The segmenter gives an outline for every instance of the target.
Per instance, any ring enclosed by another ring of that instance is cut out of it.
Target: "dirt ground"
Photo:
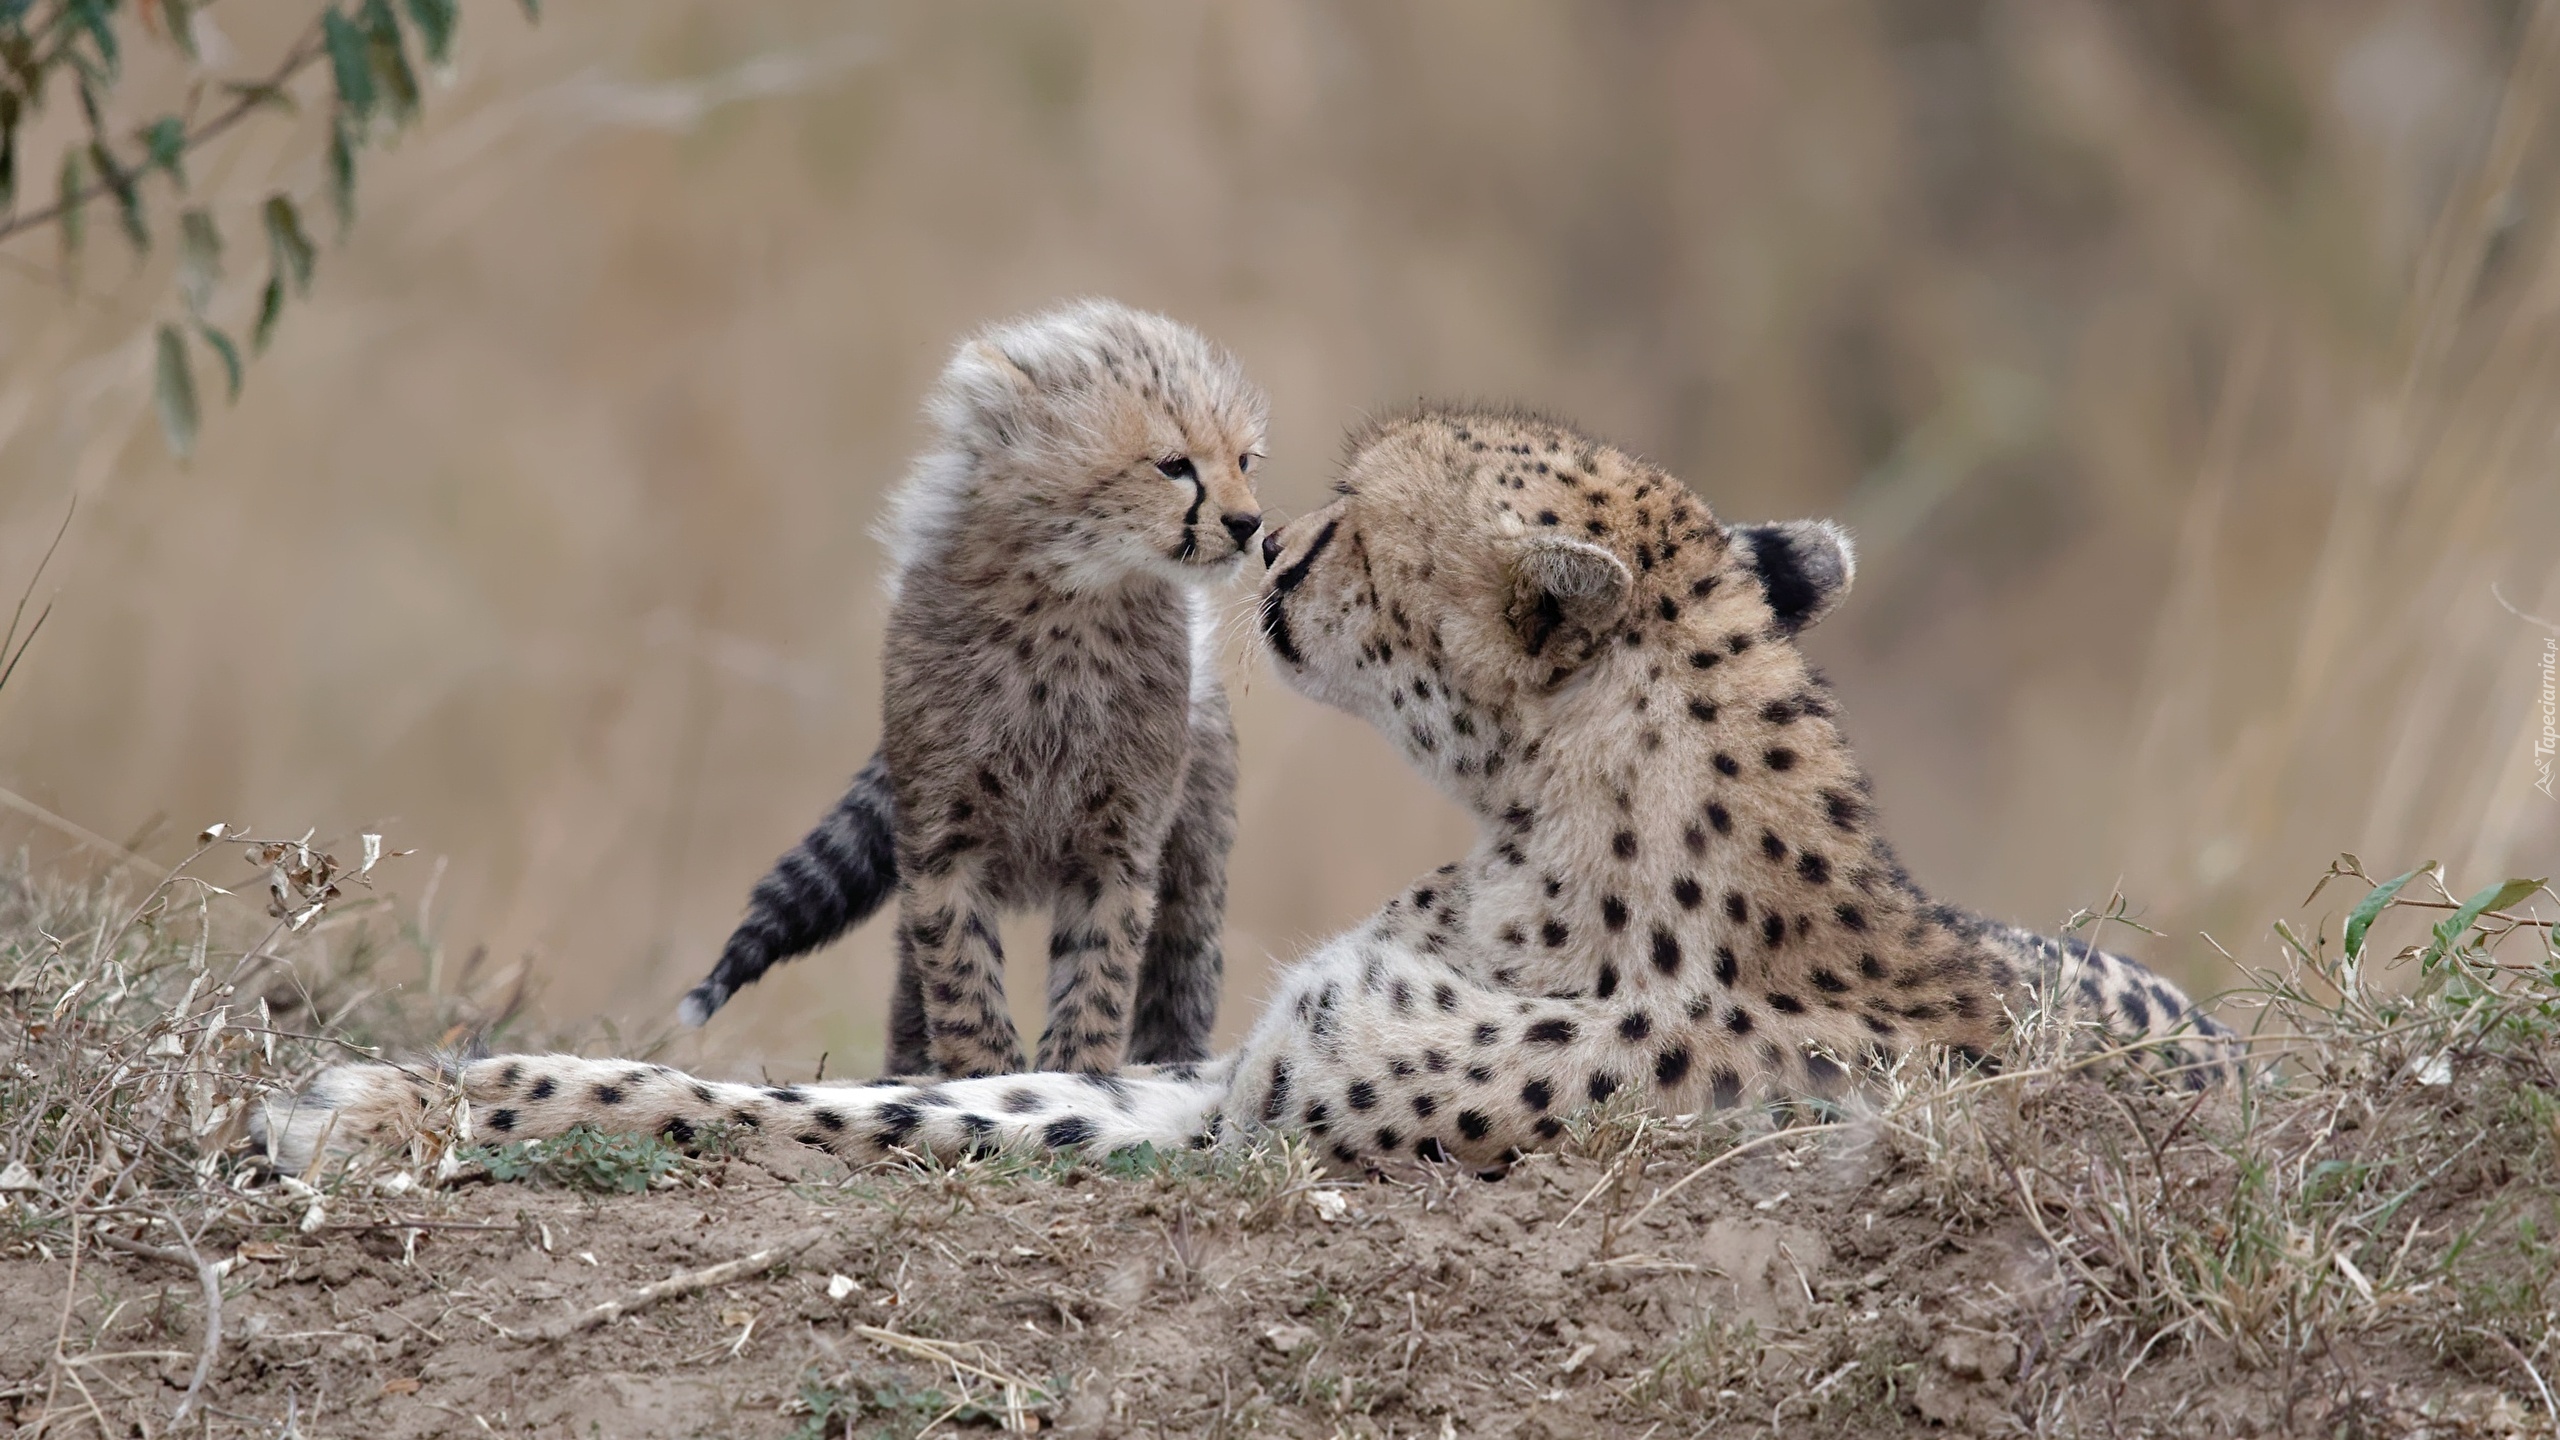
[[[1655,1122],[1524,1164],[1499,1183],[1429,1171],[1366,1183],[1323,1181],[1293,1155],[855,1173],[792,1146],[698,1162],[646,1193],[611,1197],[509,1182],[330,1200],[315,1225],[207,1237],[231,1255],[207,1403],[181,1433],[322,1437],[911,1435],[1005,1426],[1097,1436],[1682,1436],[1715,1434],[2488,1435],[2549,1432],[2526,1372],[2487,1352],[2443,1357],[2385,1325],[2265,1362],[2189,1330],[2130,1355],[2021,1205],[1987,1222],[1930,1171],[1854,1127],[1768,1137],[1680,1189],[1673,1184],[1730,1143]],[[65,1254],[58,1240],[0,1267],[0,1424],[31,1434],[51,1392],[55,1433],[157,1434],[196,1367],[203,1306],[193,1269],[113,1250]],[[557,1339],[535,1333],[675,1275],[746,1259],[747,1270]]]

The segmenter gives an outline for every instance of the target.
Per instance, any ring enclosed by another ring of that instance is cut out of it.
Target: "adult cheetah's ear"
[[[1567,536],[1539,535],[1523,539],[1512,563],[1513,595],[1507,616],[1529,656],[1539,657],[1562,637],[1557,657],[1569,663],[1580,660],[1612,628],[1625,605],[1633,577],[1627,566],[1602,546]]]
[[[1855,571],[1854,547],[1845,529],[1826,520],[1802,520],[1735,527],[1732,536],[1761,580],[1778,626],[1786,634],[1801,632],[1825,616],[1849,590]]]

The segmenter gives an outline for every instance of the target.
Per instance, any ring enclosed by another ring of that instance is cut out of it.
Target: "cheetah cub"
[[[899,966],[890,1019],[889,1073],[963,1076],[1020,1070],[1024,1058],[1003,998],[999,914],[1046,903],[1054,916],[1041,1070],[1107,1073],[1129,1059],[1178,1062],[1203,1056],[1220,987],[1225,865],[1233,834],[1235,735],[1214,663],[1206,588],[1234,576],[1262,521],[1248,474],[1264,445],[1266,400],[1228,353],[1173,320],[1091,299],[990,327],[961,343],[928,403],[936,443],[916,461],[880,530],[892,557],[882,746],[834,810],[755,887],[748,914],[679,1014],[696,1025],[773,964],[830,940],[876,908],[893,882],[899,891]]]

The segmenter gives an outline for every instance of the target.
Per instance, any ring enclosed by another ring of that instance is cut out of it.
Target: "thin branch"
[[[102,836],[4,787],[0,787],[0,807],[13,810],[54,829],[90,848],[96,849],[123,863],[156,875],[160,868],[149,860]]]
[[[786,1261],[824,1239],[829,1232],[825,1227],[815,1227],[798,1232],[742,1258],[675,1275],[635,1291],[623,1299],[610,1301],[525,1331],[502,1331],[508,1338],[525,1342],[556,1342],[593,1330],[665,1299],[678,1297],[760,1273]]]
[[[172,1431],[193,1412],[218,1356],[222,1327],[221,1270],[204,1259],[192,1241],[179,1229],[183,1250],[156,1246],[101,1230],[92,1231],[92,1241],[127,1254],[193,1269],[198,1277],[205,1303],[206,1317],[196,1365],[188,1385],[169,1423]]]
[[[319,23],[316,19],[266,79],[242,86],[234,103],[183,137],[178,154],[188,154],[237,125],[250,114],[268,105],[281,88],[326,53]],[[103,178],[78,189],[52,205],[0,221],[0,242],[60,219],[67,207],[82,205],[111,192],[112,187]]]

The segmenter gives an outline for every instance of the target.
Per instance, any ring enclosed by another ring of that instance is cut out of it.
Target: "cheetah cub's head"
[[[950,468],[952,484],[939,496],[918,495],[918,507],[993,506],[1024,517],[1032,547],[1057,561],[1073,582],[1103,586],[1136,571],[1194,585],[1231,576],[1261,525],[1249,473],[1264,448],[1267,403],[1231,355],[1185,325],[1107,300],[1084,300],[990,327],[962,342],[927,407],[944,440],[936,460]],[[934,516],[893,518],[892,530],[933,529]]]
[[[1268,536],[1259,620],[1277,669],[1294,689],[1374,722],[1420,766],[1470,791],[1473,781],[1497,781],[1521,750],[1580,707],[1596,725],[1643,733],[1635,699],[1676,712],[1714,665],[1750,670],[1741,653],[1761,641],[1773,653],[1836,606],[1855,573],[1848,537],[1826,521],[1726,527],[1677,480],[1641,460],[1540,416],[1428,407],[1354,434],[1334,501]]]

